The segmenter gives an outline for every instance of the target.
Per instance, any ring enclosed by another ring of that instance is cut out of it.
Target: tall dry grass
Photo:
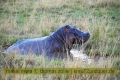
[[[40,80],[38,79],[47,80],[45,79],[55,80],[59,79],[60,80],[70,80],[75,79],[82,80],[80,79],[89,80],[96,80],[96,79],[100,80],[119,79],[120,74],[114,75],[84,75],[86,74],[80,75],[69,75],[71,76],[65,75],[16,75],[18,74],[12,75],[4,75],[3,72],[3,68],[6,67],[10,68],[11,67],[22,67],[20,68],[29,67],[59,67],[63,67],[67,68],[69,67],[80,68],[97,67],[104,68],[119,67],[119,57],[113,57],[115,53],[117,56],[120,52],[119,48],[120,46],[120,37],[119,33],[120,30],[119,25],[120,27],[119,21],[119,17],[118,17],[114,19],[114,15],[112,15],[110,10],[110,15],[109,17],[109,12],[105,11],[108,10],[115,6],[115,7],[120,5],[120,1],[118,0],[66,0],[4,0],[6,1],[1,1],[0,6],[0,45],[1,43],[0,48],[2,52],[6,46],[7,45],[11,45],[15,42],[20,39],[27,38],[33,38],[38,37],[45,36],[50,34],[61,26],[67,24],[71,24],[76,25],[78,29],[85,31],[87,31],[91,33],[91,37],[90,38],[80,49],[86,50],[87,53],[92,55],[91,58],[92,58],[92,62],[91,64],[87,64],[81,61],[54,60],[50,61],[41,57],[37,57],[34,55],[22,56],[18,54],[13,53],[5,56],[1,53],[0,54],[0,78],[3,80],[7,80],[12,79],[10,80],[22,79],[26,80],[29,79],[33,79]],[[104,59],[100,58],[100,60],[99,64],[95,64],[94,61],[94,55],[97,55],[95,54],[104,56],[108,54],[112,57],[108,58],[108,63],[105,63]],[[118,12],[115,12],[112,14],[116,13],[120,13]],[[117,63],[116,66],[115,65],[114,67],[115,63]]]

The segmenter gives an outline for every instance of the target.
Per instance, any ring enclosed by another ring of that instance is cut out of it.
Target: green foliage
[[[8,36],[4,34],[0,34],[0,45],[2,45],[2,47],[6,47],[5,48],[11,45],[20,39],[22,38],[10,37],[8,37]]]
[[[44,29],[43,27],[42,32],[42,36],[47,36],[51,33],[50,32],[48,29]]]
[[[93,11],[93,14],[96,16],[101,17],[106,14],[103,14],[102,10],[98,9],[98,10]]]

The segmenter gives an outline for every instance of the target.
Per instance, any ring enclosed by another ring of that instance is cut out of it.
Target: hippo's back
[[[9,47],[8,48],[5,52],[5,53],[16,52],[24,54],[32,53],[36,53],[41,52],[41,47],[45,46],[44,45],[43,43],[45,43],[46,39],[48,36],[44,37],[31,39],[27,39],[21,40],[15,43]],[[42,43],[42,44],[41,45],[41,43]]]

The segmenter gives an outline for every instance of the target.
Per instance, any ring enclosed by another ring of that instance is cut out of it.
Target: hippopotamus
[[[80,44],[84,43],[89,39],[90,35],[90,33],[81,31],[76,28],[76,26],[70,25],[65,25],[63,26],[62,26],[57,30],[48,36],[43,37],[39,38],[29,39],[24,39],[17,42],[12,45],[6,49],[5,53],[9,53],[14,51],[21,54],[26,55],[28,54],[43,55],[49,58],[50,59],[54,58],[55,59],[60,58],[62,59],[67,58],[67,52],[70,57],[70,51],[72,48],[74,43],[75,44]]]

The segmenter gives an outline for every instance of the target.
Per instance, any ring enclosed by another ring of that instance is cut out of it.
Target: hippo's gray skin
[[[32,39],[27,39],[21,40],[15,43],[6,50],[5,53],[9,53],[14,51],[22,54],[30,54],[28,53],[32,54],[41,55],[41,54],[49,58],[49,59],[53,58],[57,59],[55,58],[62,58],[62,59],[67,57],[67,51],[70,56],[70,51],[72,48],[74,43],[75,44],[81,44],[85,42],[89,39],[90,35],[88,32],[83,32],[75,28],[77,27],[70,25],[66,25],[61,27],[60,28],[50,35],[45,37]]]

